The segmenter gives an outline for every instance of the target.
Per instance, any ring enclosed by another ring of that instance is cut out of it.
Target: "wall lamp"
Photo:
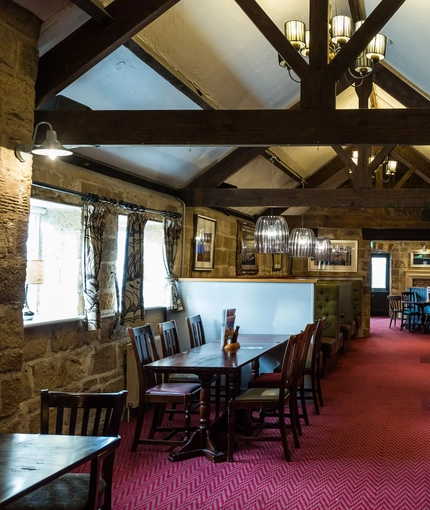
[[[18,145],[15,149],[15,155],[20,162],[24,162],[29,159],[28,156],[32,154],[48,156],[53,160],[58,156],[63,156],[72,155],[72,152],[63,147],[61,143],[57,140],[57,135],[52,126],[49,122],[43,121],[36,124],[32,141],[32,145],[30,146],[22,144]],[[42,145],[38,146],[35,146],[35,141],[38,129],[42,125],[47,125],[49,128],[46,134],[46,138]]]

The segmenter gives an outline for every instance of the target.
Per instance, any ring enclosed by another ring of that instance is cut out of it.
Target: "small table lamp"
[[[44,268],[44,260],[28,260],[27,263],[26,279],[25,296],[25,300],[24,304],[23,313],[24,320],[30,320],[34,317],[34,312],[30,310],[27,302],[28,288],[29,284],[43,284]],[[37,313],[37,306],[36,311]]]

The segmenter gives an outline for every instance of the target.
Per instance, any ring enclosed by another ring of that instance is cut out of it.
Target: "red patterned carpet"
[[[257,443],[247,446],[242,443],[235,456],[236,463],[212,464],[203,457],[176,463],[170,462],[164,447],[140,446],[137,453],[130,453],[130,444],[135,422],[122,424],[122,444],[116,458],[114,501],[114,510],[289,510],[341,510],[407,510],[430,509],[430,336],[388,328],[388,318],[372,319],[370,337],[353,341],[351,350],[340,358],[338,366],[323,382],[324,405],[320,416],[315,416],[310,405],[310,426],[304,426],[300,449],[295,449],[290,439],[293,461],[289,464],[284,461],[280,443]]]

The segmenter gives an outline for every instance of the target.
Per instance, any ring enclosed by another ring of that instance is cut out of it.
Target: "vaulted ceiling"
[[[367,20],[361,28],[331,61],[327,63],[327,3],[321,0],[213,0],[14,0],[43,20],[39,43],[40,57],[36,93],[36,121],[51,121],[62,143],[74,150],[70,162],[177,196],[190,205],[229,208],[248,216],[257,216],[270,207],[284,214],[298,214],[306,207],[394,206],[430,207],[430,71],[428,52],[430,36],[426,21],[430,18],[430,2],[415,0],[333,0],[333,13],[350,15],[354,21]],[[374,72],[357,87],[346,69],[377,31],[389,37],[386,59],[375,66]],[[283,23],[290,19],[301,19],[310,27],[314,46],[308,59],[301,57],[283,35]],[[399,161],[397,175],[388,182],[382,182],[376,169],[388,154]],[[278,53],[288,62],[292,72],[278,65]],[[367,165],[369,147],[374,147],[375,160]],[[352,149],[359,150],[358,166],[351,159]]]

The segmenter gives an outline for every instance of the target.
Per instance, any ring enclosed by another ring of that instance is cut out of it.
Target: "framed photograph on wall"
[[[312,259],[308,259],[308,270],[311,271],[340,272],[357,272],[358,245],[358,241],[336,240],[331,240],[332,250],[332,257],[331,261],[316,262]]]
[[[255,224],[246,221],[238,220],[237,223],[238,227],[237,234],[236,263],[236,275],[243,275],[258,274],[258,256],[255,250],[254,241]]]
[[[210,271],[214,269],[215,246],[216,232],[216,220],[214,219],[195,214],[194,217],[194,251],[193,270]]]

